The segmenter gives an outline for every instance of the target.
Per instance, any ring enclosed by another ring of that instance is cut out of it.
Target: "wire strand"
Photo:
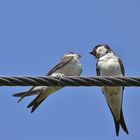
[[[138,86],[139,88],[140,84],[140,78],[139,76],[133,77],[121,77],[115,76],[117,77],[99,76],[92,77],[88,76],[65,76],[61,78],[57,77],[47,76],[0,76],[0,86]]]

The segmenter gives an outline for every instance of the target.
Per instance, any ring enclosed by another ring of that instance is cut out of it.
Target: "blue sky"
[[[65,52],[73,51],[82,55],[81,62],[83,66],[83,71],[82,75],[87,76],[96,76],[95,67],[96,60],[88,54],[96,44],[107,43],[123,61],[125,66],[126,75],[131,76],[139,76],[140,72],[140,66],[139,62],[140,58],[140,47],[139,43],[140,37],[140,7],[140,0],[119,0],[115,1],[111,0],[59,0],[0,0],[0,50],[0,75],[33,76],[46,74],[59,60]],[[17,104],[17,98],[10,96],[14,93],[29,89],[29,87],[0,87],[0,139],[9,140],[7,139],[21,140],[30,139],[39,140],[37,139],[46,140],[87,140],[100,139],[121,140],[128,139],[126,140],[139,139],[140,137],[140,112],[139,108],[140,104],[140,89],[136,87],[125,88],[124,95],[123,107],[126,123],[130,133],[128,136],[120,129],[120,137],[116,137],[113,119],[106,103],[103,95],[98,87],[67,87],[50,96],[40,106],[32,115],[26,107],[33,97],[24,99],[20,104]]]

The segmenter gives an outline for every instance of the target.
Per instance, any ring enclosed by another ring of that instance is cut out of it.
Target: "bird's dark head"
[[[94,47],[93,50],[89,53],[93,55],[97,58],[97,59],[107,54],[108,53],[112,52],[111,48],[106,44],[100,44],[96,46],[95,45],[95,49]]]

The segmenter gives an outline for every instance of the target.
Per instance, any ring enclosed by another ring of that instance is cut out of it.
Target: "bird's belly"
[[[102,87],[102,89],[105,93],[110,95],[113,94],[117,94],[121,91],[119,90],[123,87],[113,87],[109,86],[106,86]]]
[[[104,63],[100,65],[100,75],[103,76],[122,76],[121,69],[120,70],[120,65],[118,63],[112,62],[107,62],[109,63]]]
[[[66,69],[62,72],[64,75],[71,76],[79,76],[81,73],[81,65],[76,63],[77,64],[73,63],[75,64],[69,64],[65,65],[64,69]]]
[[[104,93],[105,99],[106,97],[107,102],[111,109],[116,119],[119,120],[120,118],[120,113],[122,102],[122,87],[102,87],[102,89]]]

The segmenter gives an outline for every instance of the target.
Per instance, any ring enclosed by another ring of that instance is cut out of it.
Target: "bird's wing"
[[[61,62],[54,66],[47,74],[47,76],[51,75],[52,74],[59,69],[65,65],[70,61],[71,61],[73,57],[72,56],[70,57],[64,57],[61,61]]]
[[[118,59],[120,66],[123,77],[125,74],[124,66],[121,60],[121,59],[118,58]]]
[[[124,66],[120,58],[118,58],[118,61],[120,65],[122,75],[125,76],[125,71]],[[123,89],[124,91],[124,86]]]
[[[100,69],[98,65],[98,63],[99,59],[96,63],[96,72],[97,76],[100,76]]]
[[[97,76],[100,76],[100,69],[98,65],[98,60],[96,63],[96,70]]]

